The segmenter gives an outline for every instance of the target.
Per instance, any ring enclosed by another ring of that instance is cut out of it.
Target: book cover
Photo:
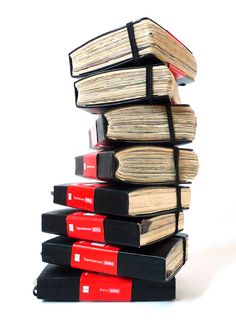
[[[54,203],[73,208],[76,208],[101,214],[108,214],[120,216],[137,216],[154,215],[160,212],[170,212],[181,211],[184,209],[188,209],[190,204],[190,188],[181,186],[171,186],[167,187],[161,186],[152,186],[122,185],[124,184],[117,185],[105,183],[94,183],[75,183],[58,185],[54,186],[53,197]],[[164,194],[165,200],[162,199]],[[137,199],[139,203],[137,206]]]
[[[193,81],[196,75],[197,68],[195,59],[191,51],[170,32],[149,18],[145,17],[134,22],[127,23],[126,26],[107,32],[94,38],[78,47],[69,53],[71,77],[85,76],[98,71],[113,69],[118,67],[137,66],[153,63],[158,63],[162,62],[166,64],[174,75],[176,80],[179,85],[184,85]],[[161,50],[165,47],[165,51]],[[99,51],[94,49],[99,48]]]
[[[125,106],[121,108],[116,108],[99,115],[95,122],[89,131],[89,142],[90,148],[97,149],[103,148],[120,147],[133,144],[146,144],[173,145],[177,145],[189,143],[194,139],[196,130],[196,116],[190,106],[185,104],[179,105],[172,105],[168,104],[164,105],[146,105],[135,105]]]
[[[82,271],[70,268],[53,265],[47,265],[39,276],[33,292],[38,299],[42,299],[46,301],[123,301],[127,302],[134,301],[166,301],[175,299],[176,293],[176,283],[175,278],[167,282],[160,283],[132,278],[127,278]]]
[[[196,155],[191,149],[179,149],[178,147],[170,148],[164,148],[159,146],[141,145],[136,145],[117,149],[101,151],[93,151],[87,154],[75,158],[75,174],[79,176],[111,182],[112,181],[137,184],[150,184],[169,185],[188,184],[192,182],[196,175],[198,170],[198,160]]]
[[[139,218],[131,217],[123,217],[97,214],[81,210],[71,209],[61,209],[42,214],[42,231],[48,233],[70,237],[84,240],[93,241],[109,244],[134,247],[138,247],[162,240],[170,236],[179,231],[183,230],[184,220],[183,212],[178,212],[166,214],[157,214],[152,217]]]
[[[173,236],[158,243],[140,248],[123,247],[115,246],[93,242],[83,241],[61,236],[56,237],[42,243],[42,260],[47,263],[71,267],[94,272],[100,272],[106,274],[117,275],[127,277],[133,277],[146,280],[159,282],[169,280],[174,277],[177,272],[181,269],[187,258],[187,235],[181,233]]]

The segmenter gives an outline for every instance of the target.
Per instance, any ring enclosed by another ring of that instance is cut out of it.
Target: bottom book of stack
[[[59,236],[46,241],[42,245],[42,260],[48,264],[37,279],[37,283],[34,289],[34,294],[39,299],[51,301],[166,301],[175,299],[176,293],[176,289],[175,276],[187,259],[188,236],[182,233],[178,233],[157,243],[139,248],[113,246],[96,242],[84,241],[63,236]]]
[[[34,289],[34,294],[40,299],[47,301],[128,301],[166,301],[175,299],[175,289],[176,283],[174,278],[166,282],[157,282],[149,281],[133,278],[126,278],[117,276],[107,275],[78,270],[67,267],[52,265],[47,265],[38,278],[36,287]]]

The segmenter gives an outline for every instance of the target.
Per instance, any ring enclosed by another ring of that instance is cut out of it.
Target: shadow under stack
[[[190,149],[177,146],[192,142],[195,136],[196,126],[196,117],[191,107],[180,102],[178,86],[194,81],[196,74],[196,63],[191,51],[165,29],[147,17],[97,37],[74,50],[70,54],[71,75],[78,78],[74,84],[77,106],[91,113],[98,114],[95,124],[89,132],[90,147],[95,150],[75,158],[77,175],[91,179],[84,183],[55,185],[53,193],[54,203],[68,207],[42,214],[42,232],[60,235],[42,243],[42,260],[48,264],[38,278],[34,293],[40,299],[56,301],[154,301],[173,300],[176,296],[176,285],[175,276],[185,263],[188,256],[188,235],[181,232],[184,227],[184,210],[190,207],[190,190],[189,185],[197,174],[198,162],[196,154]]]

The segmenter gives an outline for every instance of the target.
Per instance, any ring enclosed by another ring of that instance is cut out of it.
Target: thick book
[[[131,22],[124,26],[101,35],[93,39],[78,47],[69,54],[70,61],[71,75],[75,77],[92,73],[99,70],[109,69],[122,66],[134,66],[158,62],[164,62],[173,73],[178,84],[183,85],[192,81],[195,79],[197,68],[195,59],[191,51],[182,43],[168,31],[152,20],[148,18],[143,18],[134,22]]]
[[[184,229],[184,216],[183,212],[168,213],[145,218],[125,217],[120,217],[108,215],[104,215],[88,212],[81,210],[67,208],[49,212],[42,214],[42,231],[48,233],[56,234],[84,240],[100,242],[108,244],[135,247],[139,247],[162,240]]]
[[[150,65],[143,67],[139,67],[125,68],[101,72],[80,79],[74,83],[76,105],[92,113],[97,113],[104,112],[108,109],[114,107],[119,107],[126,104],[142,104],[146,103],[150,104],[157,103],[162,104],[164,103],[181,104],[177,85],[173,76],[168,67],[162,64],[157,65]]]
[[[79,240],[61,236],[56,237],[42,243],[42,261],[46,263],[70,267],[83,270],[127,277],[133,277],[145,280],[158,282],[167,281],[174,277],[184,264],[187,258],[187,235],[180,233],[164,240],[159,243],[139,248],[123,247],[109,245],[96,242],[91,242]]]
[[[78,183],[55,185],[53,193],[54,203],[70,207],[84,210],[101,214],[108,214],[120,216],[138,216],[154,214],[154,215],[158,212],[171,212],[176,210],[181,211],[190,207],[190,187],[174,186],[150,186],[124,185],[122,184],[116,185],[105,183],[92,183]]]
[[[152,145],[137,145],[114,150],[98,151],[93,151],[87,154],[75,158],[76,165],[75,174],[79,176],[107,181],[116,181],[128,183],[143,184],[179,184],[190,183],[196,176],[198,169],[198,161],[197,156],[191,149],[168,148]]]
[[[175,278],[167,282],[162,282],[160,283],[132,278],[126,278],[117,276],[107,275],[83,271],[61,266],[51,265],[47,265],[37,279],[37,283],[33,292],[38,299],[42,299],[46,301],[123,301],[127,302],[134,301],[166,301],[175,299],[176,295],[176,283]]]
[[[193,110],[189,105],[143,105],[133,105],[112,109],[104,113],[99,115],[95,122],[89,131],[89,140],[90,148],[97,149],[104,148],[119,147],[130,144],[145,143],[149,144],[153,143],[158,144],[184,144],[192,142],[195,136],[197,120]]]

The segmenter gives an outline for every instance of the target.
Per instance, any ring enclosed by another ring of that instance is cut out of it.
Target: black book
[[[169,280],[175,276],[185,262],[187,257],[187,235],[180,233],[166,239],[159,243],[139,248],[122,247],[103,244],[95,242],[81,241],[67,237],[59,236],[42,243],[42,260],[47,263],[81,269],[94,272],[100,272],[106,274],[116,275],[158,282]]]
[[[74,77],[90,74],[100,70],[111,69],[115,67],[126,66],[134,66],[159,62],[164,62],[173,74],[178,84],[183,85],[194,80],[197,68],[195,58],[189,49],[168,31],[158,24],[149,18],[145,17],[134,22],[130,22],[124,26],[98,36],[75,49],[69,54],[71,71],[71,75]]]
[[[76,103],[77,106],[86,110],[92,113],[99,113],[104,112],[113,107],[119,107],[128,104],[150,104],[154,103],[161,104],[165,103],[177,104],[181,103],[176,82],[168,67],[162,64],[154,65],[155,66],[150,65],[143,67],[124,68],[115,70],[101,72],[82,78],[75,82],[74,86]]]
[[[108,244],[135,247],[139,247],[159,241],[170,236],[179,231],[183,230],[184,220],[184,216],[183,212],[179,212],[159,215],[144,218],[128,217],[120,217],[108,215],[102,215],[75,209],[61,209],[42,214],[42,231],[45,232],[84,240],[100,242]]]
[[[194,140],[196,129],[196,119],[193,109],[188,105],[156,105],[152,104],[146,105],[131,105],[119,108],[109,110],[103,114],[99,115],[94,124],[89,131],[89,140],[90,148],[94,149],[120,147],[125,145],[145,143],[148,144],[163,144],[167,145],[174,144],[183,144],[188,143]]]
[[[76,183],[74,184],[70,184],[56,185],[53,192],[54,202],[55,203],[70,207],[84,210],[101,214],[108,214],[120,216],[139,216],[155,214],[159,212],[174,212],[189,208],[190,202],[190,190],[188,187],[172,186],[148,186],[126,185],[120,184],[119,186],[106,183]]]
[[[79,270],[53,265],[47,265],[37,279],[37,284],[34,290],[34,294],[38,299],[42,299],[48,301],[130,301],[166,301],[175,299],[175,289],[176,283],[175,278],[167,282],[159,283],[132,278],[126,278],[115,276],[87,272],[83,272]]]
[[[198,169],[198,161],[197,156],[191,149],[168,148],[152,145],[137,145],[114,150],[98,151],[94,151],[82,156],[75,157],[76,167],[75,171],[76,175],[107,181],[114,181],[138,184],[162,184],[173,185],[177,183],[190,183],[196,176]],[[178,175],[178,180],[176,179]]]

